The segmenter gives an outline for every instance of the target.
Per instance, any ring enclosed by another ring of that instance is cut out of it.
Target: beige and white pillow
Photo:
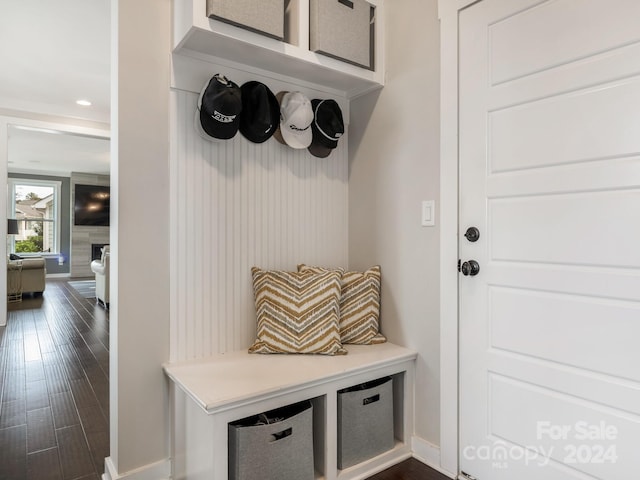
[[[345,272],[341,269],[336,270],[342,273],[340,308],[340,331],[342,344],[377,344],[386,342],[386,338],[380,333],[380,308],[381,270],[380,266],[374,266],[363,272]],[[325,268],[302,265],[298,265],[298,271],[303,272],[322,272],[333,271]]]
[[[252,273],[257,319],[257,339],[249,349],[249,353],[301,353],[335,355],[347,353],[340,340],[339,321],[339,304],[341,288],[341,274],[337,271],[327,271],[318,273],[311,271],[301,272],[268,271],[253,267]]]

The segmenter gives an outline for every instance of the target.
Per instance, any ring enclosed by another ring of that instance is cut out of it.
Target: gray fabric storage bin
[[[372,55],[373,43],[373,33],[371,25],[371,4],[364,0],[310,0],[310,50],[319,53],[371,69],[373,69]]]
[[[215,19],[281,40],[284,38],[284,0],[207,0],[207,17]]]
[[[393,380],[389,376],[381,379],[339,391],[338,396],[338,468],[344,469],[380,454],[393,448],[395,444],[394,435],[393,412]]]
[[[310,401],[305,401],[233,422],[228,425],[229,480],[314,480],[313,432],[313,409]],[[256,425],[257,422],[264,420],[265,415],[272,423]]]

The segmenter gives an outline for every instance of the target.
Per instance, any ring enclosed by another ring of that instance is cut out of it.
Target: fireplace
[[[101,253],[102,253],[101,249],[106,245],[109,245],[107,244],[102,243],[100,244],[91,244],[91,261],[102,258],[101,257]]]

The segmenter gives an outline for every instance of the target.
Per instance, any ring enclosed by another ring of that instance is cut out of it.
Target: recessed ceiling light
[[[90,101],[81,99],[82,100],[77,100],[76,103],[81,106],[90,106],[93,104]]]

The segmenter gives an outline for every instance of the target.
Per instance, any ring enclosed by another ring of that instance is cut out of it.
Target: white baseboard
[[[171,477],[171,463],[169,459],[164,460],[151,464],[123,473],[118,473],[118,472],[110,456],[105,459],[105,472],[102,476],[102,480],[169,480]]]
[[[68,278],[70,277],[70,273],[57,273],[53,274],[46,274],[46,278]]]
[[[458,476],[451,472],[449,472],[441,468],[440,463],[440,448],[437,446],[417,436],[413,436],[411,440],[412,446],[413,457],[433,469],[450,478],[454,479]]]

